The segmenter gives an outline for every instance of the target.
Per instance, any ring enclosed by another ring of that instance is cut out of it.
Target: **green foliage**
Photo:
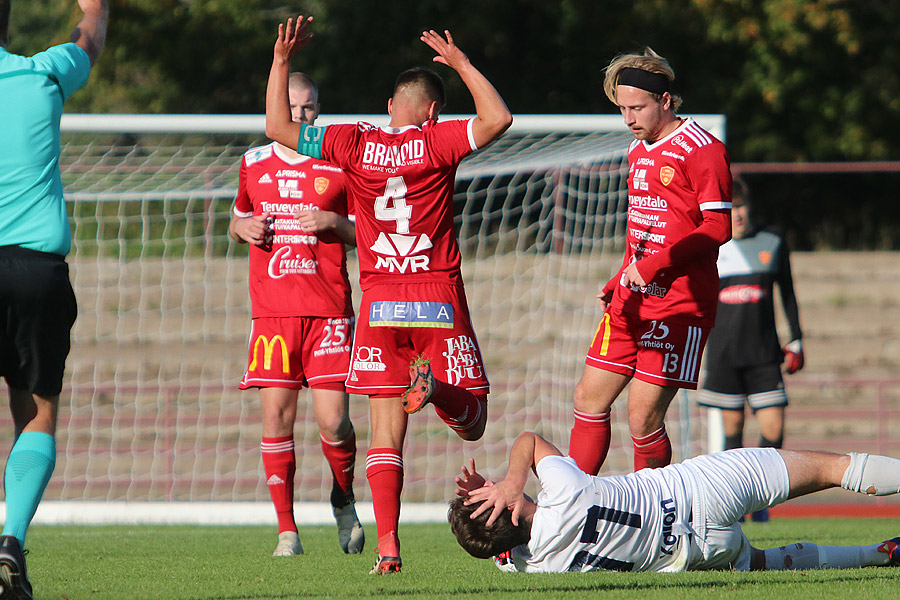
[[[162,599],[379,598],[520,598],[524,599],[641,597],[646,600],[704,599],[765,600],[784,598],[789,600],[861,598],[893,600],[900,578],[900,569],[877,568],[796,572],[699,572],[675,574],[607,573],[537,575],[500,573],[490,561],[472,559],[459,548],[445,524],[402,526],[404,572],[388,576],[368,575],[375,558],[371,550],[374,526],[366,526],[370,544],[362,555],[342,555],[334,527],[302,527],[300,533],[306,555],[278,560],[269,556],[276,540],[274,527],[165,527],[159,526],[33,527],[29,535],[28,568],[37,597],[77,599]],[[897,532],[892,520],[781,520],[764,525],[748,524],[746,530],[753,544],[763,548],[801,540],[827,545],[867,544]]]
[[[900,27],[900,13],[893,2],[845,2],[838,0],[693,0],[681,3],[652,0],[605,2],[503,0],[495,2],[427,0],[381,3],[346,0],[313,0],[304,7],[315,15],[315,38],[296,60],[295,67],[310,72],[322,86],[323,110],[332,113],[383,113],[396,74],[412,65],[429,65],[433,53],[417,39],[422,28],[451,29],[460,45],[497,86],[515,113],[615,113],[602,92],[603,68],[615,54],[649,45],[672,61],[687,113],[724,112],[729,118],[729,144],[734,161],[895,159],[900,151],[900,44],[895,33]],[[293,14],[291,7],[274,0],[112,0],[107,46],[85,91],[73,97],[68,111],[102,112],[257,113],[263,111],[265,83],[277,24]],[[52,42],[64,42],[80,15],[72,0],[14,0],[11,23],[11,51],[33,54]],[[434,66],[448,80],[448,112],[469,112],[474,109],[462,83],[442,65]]]

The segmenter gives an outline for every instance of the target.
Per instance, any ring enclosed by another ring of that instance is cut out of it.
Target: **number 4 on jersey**
[[[384,195],[375,198],[374,212],[376,219],[396,222],[396,234],[408,234],[410,219],[412,215],[412,207],[407,205],[406,201],[407,187],[402,176],[388,178],[386,183]]]

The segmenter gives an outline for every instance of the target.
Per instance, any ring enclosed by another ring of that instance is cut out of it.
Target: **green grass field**
[[[863,598],[895,599],[900,585],[900,569],[882,568],[820,571],[751,573],[717,572],[672,574],[608,573],[542,575],[500,573],[490,561],[471,559],[458,547],[446,524],[402,526],[403,573],[386,576],[368,575],[374,560],[374,526],[367,526],[368,546],[362,555],[348,556],[340,552],[334,527],[304,527],[300,532],[306,554],[299,557],[274,559],[270,555],[276,538],[273,528],[254,527],[74,526],[35,526],[30,530],[28,564],[36,599],[72,600],[193,599],[392,598],[617,598],[639,597],[643,600],[682,598],[776,599]],[[822,519],[814,520],[782,520],[764,524],[747,524],[745,530],[756,547],[770,547],[793,541],[809,541],[824,545],[850,545],[876,543],[900,533],[900,523],[889,520],[853,519]]]

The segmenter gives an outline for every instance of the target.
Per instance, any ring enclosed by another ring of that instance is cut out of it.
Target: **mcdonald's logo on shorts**
[[[262,343],[263,351],[263,370],[271,370],[272,357],[275,347],[276,342],[280,344],[282,369],[284,374],[289,374],[290,370],[288,347],[284,339],[281,335],[276,335],[270,340],[264,335],[260,334],[256,339],[253,345],[253,356],[248,370],[253,372],[257,368],[260,343]]]

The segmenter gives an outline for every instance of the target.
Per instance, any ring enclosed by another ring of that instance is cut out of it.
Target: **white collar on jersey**
[[[386,133],[396,135],[411,130],[420,130],[423,128],[421,126],[411,125],[400,127],[381,126],[379,129]]]
[[[639,142],[643,144],[646,149],[650,150],[661,144],[666,142],[683,131],[688,126],[695,122],[691,116],[683,119],[680,125],[668,135],[649,145],[645,140],[639,140]]]
[[[277,142],[272,142],[272,145],[274,153],[278,158],[287,163],[293,165],[297,165],[307,161],[310,157],[291,151],[291,149]]]

